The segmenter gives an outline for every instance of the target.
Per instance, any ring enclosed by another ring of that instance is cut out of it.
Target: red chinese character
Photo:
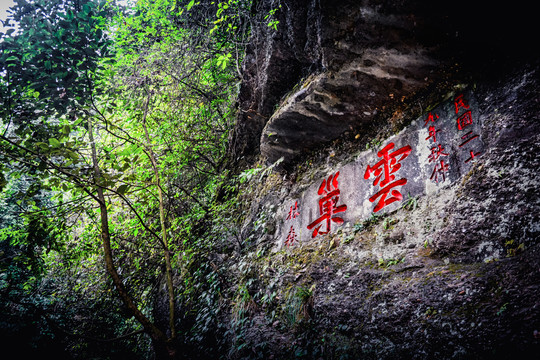
[[[427,119],[425,120],[424,127],[429,123],[427,122],[434,122],[440,117],[436,114],[432,114],[431,111],[428,115]]]
[[[300,215],[298,211],[298,209],[297,200],[294,205],[294,206],[295,207],[291,206],[287,217],[286,220],[290,220],[294,219],[298,216]]]
[[[435,127],[431,126],[428,128],[428,132],[429,136],[424,140],[427,140],[431,138],[433,139],[433,142],[437,142],[436,135],[436,133],[441,131],[440,129],[436,130]]]
[[[456,115],[457,113],[458,115],[460,108],[469,109],[469,105],[465,102],[463,98],[463,94],[461,94],[456,97],[454,101]]]
[[[439,159],[440,156],[448,156],[448,154],[443,152],[444,150],[443,146],[439,144],[438,145],[431,148],[431,153],[428,157],[429,162],[432,162]]]
[[[464,113],[459,117],[457,119],[458,130],[463,130],[466,126],[471,125],[473,122],[472,118],[471,111],[468,111]]]
[[[338,188],[338,181],[339,171],[334,175],[330,175],[329,178],[324,180],[318,190],[318,195],[322,196],[319,200],[319,211],[320,217],[307,226],[308,230],[314,229],[312,234],[312,238],[316,237],[319,234],[327,234],[331,229],[331,221],[341,225],[344,221],[341,217],[334,216],[334,214],[346,211],[347,207],[346,205],[341,205],[337,206],[339,199],[340,191]],[[321,231],[322,223],[326,222],[326,231]]]
[[[434,180],[439,183],[439,175],[443,176],[442,177],[442,180],[444,183],[445,179],[445,173],[449,171],[449,165],[445,163],[444,164],[444,160],[440,160],[440,163],[435,165],[430,180]]]
[[[473,151],[470,151],[470,158],[465,161],[465,163],[466,163],[472,160],[477,156],[481,155],[482,153],[480,152],[475,154]]]
[[[461,137],[462,140],[466,140],[464,142],[459,145],[459,147],[462,147],[469,142],[474,139],[478,138],[480,136],[476,134],[475,134],[471,131]]]
[[[293,245],[296,240],[296,235],[293,226],[291,226],[290,230],[287,236],[285,243],[288,247],[292,245]]]
[[[401,193],[393,188],[397,186],[401,186],[407,184],[407,179],[403,178],[395,181],[395,175],[392,175],[401,168],[400,162],[406,158],[410,153],[412,149],[409,145],[403,147],[391,153],[388,152],[394,148],[394,143],[390,143],[378,152],[378,157],[383,158],[373,166],[368,166],[364,175],[364,179],[369,179],[374,172],[375,179],[373,183],[374,186],[379,185],[382,189],[370,198],[370,202],[374,202],[378,198],[380,198],[374,210],[375,213],[380,210],[385,206],[393,202],[402,200],[403,197]],[[387,199],[388,194],[392,195]]]

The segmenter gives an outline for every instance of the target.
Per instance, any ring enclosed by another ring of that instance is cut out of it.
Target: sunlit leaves
[[[12,17],[19,22],[17,32],[9,31],[2,37],[2,52],[0,56],[0,69],[3,79],[0,89],[0,103],[2,107],[0,118],[4,119],[11,118],[14,123],[26,125],[18,129],[30,133],[35,130],[35,126],[28,126],[33,119],[45,116],[56,116],[64,114],[78,114],[80,105],[88,101],[93,90],[91,76],[96,69],[98,59],[107,56],[108,40],[104,38],[101,28],[106,19],[99,15],[106,1],[83,0],[79,2],[81,9],[60,0],[38,0],[31,2],[19,1]]]
[[[104,193],[114,254],[125,285],[138,298],[137,303],[143,308],[152,294],[151,286],[162,273],[163,249],[159,205],[164,207],[165,233],[178,270],[192,266],[194,256],[211,243],[203,237],[210,214],[219,213],[214,203],[216,190],[222,182],[228,136],[234,120],[238,74],[236,70],[242,54],[241,44],[248,31],[240,33],[243,2],[233,0],[211,5],[194,1],[140,0],[133,11],[114,12],[114,19],[104,19],[111,14],[102,7],[103,2],[84,0],[73,2],[35,0],[24,9],[35,16],[25,17],[20,10],[21,32],[10,38],[4,37],[4,51],[0,56],[4,78],[0,81],[1,103],[1,130],[8,128],[2,148],[14,168],[8,180],[32,174],[40,189],[17,190],[18,211],[35,213],[46,219],[59,219],[52,227],[64,236],[63,241],[45,257],[50,270],[67,277],[78,276],[81,281],[61,280],[72,285],[78,297],[99,288],[100,246],[100,210],[95,195],[99,188]],[[208,33],[217,18],[196,19],[198,9],[210,9],[224,19],[213,33]],[[34,197],[43,189],[47,190],[50,212]],[[55,292],[55,299],[71,296],[65,288]],[[36,10],[36,3],[43,7],[43,14]],[[92,158],[92,148],[95,144],[95,163]]]
[[[61,146],[61,144],[58,140],[54,138],[50,138],[49,140],[48,138],[49,143],[53,148],[57,148]]]
[[[231,53],[226,53],[228,54],[222,54],[218,55],[217,60],[217,66],[222,68],[223,69],[227,68],[226,67],[229,63],[231,59],[232,55]]]

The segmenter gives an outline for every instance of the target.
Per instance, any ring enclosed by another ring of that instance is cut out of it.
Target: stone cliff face
[[[367,135],[372,127],[390,118],[395,111],[402,111],[405,106],[418,102],[418,97],[430,93],[444,91],[452,84],[460,83],[462,77],[493,67],[492,62],[497,58],[518,57],[531,54],[518,40],[530,32],[526,9],[519,9],[517,18],[514,8],[474,5],[458,1],[451,4],[435,4],[431,1],[371,1],[285,0],[280,2],[264,1],[257,3],[262,24],[254,29],[251,43],[246,54],[243,70],[244,76],[240,91],[238,124],[231,143],[231,157],[238,161],[260,153],[271,163],[282,157],[288,162],[346,133],[360,130]],[[279,5],[281,10],[276,15],[280,23],[277,31],[268,27],[261,17]]]
[[[527,29],[509,23],[510,15],[499,12],[488,18],[476,18],[486,13],[455,2],[451,11],[422,2],[402,1],[282,1],[277,33],[263,25],[254,32],[254,39],[246,57],[237,128],[233,138],[231,156],[245,164],[257,158],[268,165],[283,157],[276,170],[254,180],[247,188],[245,220],[241,235],[244,246],[233,256],[216,256],[216,261],[232,287],[223,296],[231,301],[230,311],[220,320],[228,326],[230,358],[291,358],[434,359],[535,358],[540,350],[540,202],[537,172],[540,165],[539,60],[512,46],[511,40]],[[261,2],[263,13],[277,4]],[[480,28],[482,37],[473,37]]]

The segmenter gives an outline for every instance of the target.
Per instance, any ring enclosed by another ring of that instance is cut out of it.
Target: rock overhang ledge
[[[381,47],[376,49],[367,49],[363,55],[342,66],[339,70],[322,72],[309,78],[294,92],[287,97],[269,119],[262,132],[260,143],[261,154],[266,158],[268,163],[273,163],[283,156],[285,164],[294,161],[297,156],[338,138],[346,132],[351,130],[362,131],[363,127],[372,126],[376,115],[397,99],[406,97],[427,87],[436,78],[437,70],[442,64],[426,54],[422,49],[405,53]]]

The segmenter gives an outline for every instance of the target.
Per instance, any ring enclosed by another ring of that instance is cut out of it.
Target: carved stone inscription
[[[374,213],[384,213],[393,211],[402,206],[403,198],[418,196],[444,190],[468,171],[474,162],[485,150],[481,137],[482,131],[476,102],[471,92],[456,95],[414,121],[400,133],[390,138],[377,148],[362,152],[355,161],[334,170],[313,184],[297,199],[291,199],[282,210],[284,221],[277,233],[278,245],[290,247],[332,232],[347,222],[355,223],[368,218]]]

